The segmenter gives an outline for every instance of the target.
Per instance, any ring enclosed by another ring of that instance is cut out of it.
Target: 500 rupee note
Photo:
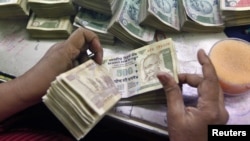
[[[122,98],[125,98],[155,90],[162,88],[162,85],[157,78],[156,74],[160,71],[162,72],[166,72],[172,75],[178,83],[177,74],[177,64],[176,55],[173,42],[171,38],[157,42],[153,43],[137,49],[131,51],[124,55],[108,57],[104,59],[103,66],[107,69],[109,73],[112,77],[118,89],[122,94]]]
[[[121,95],[115,85],[112,79],[104,67],[96,63],[91,59],[82,64],[56,77],[56,80],[51,83],[51,87],[47,91],[46,95],[42,97],[44,103],[52,112],[63,124],[76,139],[79,140],[85,136],[102,118],[120,99]]]
[[[224,23],[223,21],[220,13],[219,0],[182,0],[183,4],[184,4],[185,10],[188,16],[193,20],[203,25],[210,26],[219,25],[223,25]]]

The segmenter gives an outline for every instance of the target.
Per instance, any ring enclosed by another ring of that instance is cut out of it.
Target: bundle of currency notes
[[[73,30],[73,26],[70,20],[70,18],[69,16],[56,18],[43,18],[37,17],[33,12],[27,24],[26,28],[29,34],[32,38],[46,38],[50,39],[61,38],[65,39],[66,38],[71,34]]]
[[[28,0],[28,4],[33,12],[38,16],[41,17],[52,17],[56,18],[64,16],[68,16],[75,15],[76,11],[76,7],[73,3],[72,0],[52,0],[54,1],[48,0]]]
[[[250,1],[248,0],[221,0],[220,3],[220,8],[222,12],[224,22],[226,27],[236,26],[249,25],[250,23]]]
[[[116,105],[116,107],[119,106],[123,106],[140,105],[147,105],[162,104],[166,104],[166,98],[165,93],[163,89],[159,89],[157,90],[151,91],[146,93],[132,96],[127,98],[123,98],[119,101],[118,102]]]
[[[130,98],[134,96],[143,95],[140,97],[147,96],[150,92],[158,90],[162,88],[162,84],[161,84],[156,76],[157,72],[164,72],[168,73],[174,77],[177,83],[178,81],[177,75],[178,73],[178,68],[176,54],[173,42],[171,38],[168,38],[133,50],[125,54],[120,55],[116,56],[105,57],[102,65],[106,68],[113,79],[118,89],[122,94],[122,98]]]
[[[110,23],[108,27],[108,32],[112,33],[113,35],[125,43],[130,45],[136,48],[146,45],[152,42],[154,38],[155,30],[155,29],[148,27],[143,27],[139,25],[139,15],[140,9],[142,2],[142,0],[138,0],[134,1],[130,0],[121,0],[119,4],[120,4],[117,10],[113,16]]]
[[[29,15],[29,9],[27,5],[27,0],[1,0],[0,3],[0,14],[1,12],[0,17],[2,19],[10,19],[23,18],[27,18]]]
[[[133,106],[150,105],[155,105],[166,104],[166,95],[163,89],[159,89],[159,90],[152,91],[141,95],[137,95],[127,98],[123,98],[119,101],[118,102],[114,108],[122,106]],[[197,96],[195,95],[183,95],[183,100],[185,105],[191,106],[195,106],[195,104],[197,101]]]
[[[179,12],[178,1],[174,0],[142,0],[142,4],[140,9],[140,13],[139,20],[140,24],[145,26],[149,26],[161,31],[168,32],[176,32],[180,31],[179,14]]]
[[[114,14],[117,8],[118,3],[119,5],[120,0],[73,0],[74,2],[75,3],[81,7],[92,10],[96,11],[96,12],[105,14],[110,16]]]
[[[0,83],[3,83],[11,80],[15,78],[15,76],[5,73],[0,71]]]
[[[225,27],[220,10],[219,4],[219,0],[180,0],[179,3],[180,14],[181,31],[190,32],[221,32],[223,31]]]
[[[121,95],[115,85],[111,77],[103,66],[97,64],[91,59],[84,63],[66,72],[59,75],[56,80],[51,83],[51,87],[47,90],[47,94],[42,98],[45,104],[52,112],[63,124],[74,137],[79,140],[85,136],[103,117],[120,99]]]
[[[114,35],[113,35],[107,31],[107,28],[110,22],[112,16],[107,15],[91,10],[85,8],[81,8],[78,12],[74,19],[73,25],[77,27],[84,27],[94,32],[98,35],[99,38],[101,43],[104,44],[113,45],[115,41],[115,39]]]

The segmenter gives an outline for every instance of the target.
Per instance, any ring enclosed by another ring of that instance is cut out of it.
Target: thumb
[[[159,80],[163,86],[163,88],[165,92],[167,100],[168,116],[171,116],[172,119],[179,117],[179,116],[184,114],[184,108],[185,108],[183,99],[181,91],[179,86],[176,82],[172,76],[167,73],[161,72],[160,71],[157,75],[157,76]]]

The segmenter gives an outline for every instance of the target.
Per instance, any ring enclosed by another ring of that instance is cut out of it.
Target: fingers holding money
[[[103,54],[103,50],[100,43],[98,36],[93,32],[92,31],[79,27],[81,28],[79,28],[71,34],[71,35],[65,42],[65,43],[68,47],[69,52],[71,53],[70,55],[72,60],[76,59],[77,58],[82,57],[84,58],[80,60],[85,60],[83,59],[88,57],[83,55],[87,55],[87,50],[89,49],[93,54],[93,58],[98,64],[102,64]]]

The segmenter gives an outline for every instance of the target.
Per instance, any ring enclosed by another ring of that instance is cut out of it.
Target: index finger
[[[78,49],[80,51],[86,51],[88,46],[84,46],[87,44],[90,44],[89,49],[93,54],[94,52],[94,59],[98,64],[102,64],[103,54],[103,48],[101,46],[98,36],[93,32],[87,29],[85,29],[81,27],[79,27],[76,31],[72,33],[70,37],[65,41],[69,43]]]
[[[183,99],[181,91],[178,84],[176,82],[172,76],[167,73],[163,72],[159,72],[157,75],[157,76],[159,80],[163,86],[163,88],[165,92],[167,98],[168,116],[173,118],[174,119],[183,115],[184,115],[185,111],[184,113],[185,108]]]
[[[198,91],[201,96],[202,97],[207,100],[212,100],[210,101],[218,100],[219,98],[220,91],[220,87],[217,76],[215,69],[212,63],[209,58],[205,53],[204,50],[199,50],[198,53],[198,60],[201,65],[202,65],[202,69],[203,75],[204,78],[202,82],[199,86]]]

